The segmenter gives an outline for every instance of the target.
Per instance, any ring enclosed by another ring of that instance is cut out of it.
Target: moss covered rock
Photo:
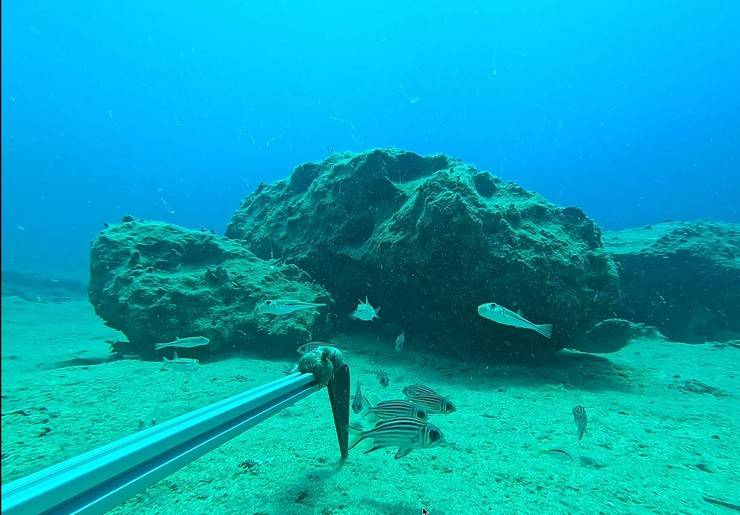
[[[126,222],[110,226],[101,232],[93,242],[91,253],[89,297],[97,313],[110,326],[124,333],[135,350],[146,356],[153,356],[154,343],[171,341],[178,337],[203,336],[210,340],[209,353],[233,349],[246,349],[265,353],[294,351],[297,342],[304,342],[321,329],[326,318],[326,312],[308,311],[276,318],[260,313],[257,306],[269,298],[289,297],[307,301],[328,301],[329,294],[294,265],[283,265],[260,259],[238,242],[204,231],[196,231],[156,221],[138,221],[129,217]]]
[[[619,316],[654,325],[670,339],[689,342],[698,342],[736,338],[740,333],[740,225],[707,221],[664,223],[645,227],[605,233],[605,246],[620,265],[621,288],[623,295],[618,307]]]
[[[370,152],[334,154],[323,162],[300,165],[288,179],[261,186],[245,199],[228,226],[227,237],[244,241],[259,257],[279,256],[307,271],[331,291],[340,313],[350,313],[360,297],[382,307],[381,320],[403,327],[415,342],[442,347],[456,353],[490,351],[499,355],[558,350],[599,321],[610,316],[617,293],[617,276],[610,256],[602,251],[600,229],[577,208],[555,206],[536,194],[445,155],[422,156],[398,150],[374,150]],[[476,306],[491,300],[513,309],[521,308],[529,321],[554,324],[553,337],[550,341],[531,331],[512,329],[478,317]]]

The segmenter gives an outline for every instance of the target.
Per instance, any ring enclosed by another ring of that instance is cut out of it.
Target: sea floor
[[[400,398],[403,385],[421,382],[452,398],[458,411],[431,417],[449,442],[441,447],[416,451],[397,461],[394,448],[364,454],[370,443],[361,442],[341,464],[327,394],[319,391],[177,472],[115,509],[112,513],[267,514],[419,514],[424,506],[433,515],[493,513],[664,513],[668,514],[731,513],[730,509],[706,501],[705,496],[740,505],[740,348],[713,344],[691,345],[670,342],[638,341],[608,357],[561,351],[549,364],[535,367],[455,362],[423,352],[423,345],[410,335],[404,352],[395,353],[392,339],[340,336],[333,340],[345,353],[353,374],[372,401]],[[159,363],[133,360],[107,361],[108,347],[105,340],[121,336],[101,323],[85,300],[49,303],[2,297],[2,479],[4,483],[165,420],[281,377],[284,362],[235,357],[200,366],[194,373],[163,369]],[[579,443],[571,411],[578,403],[586,408],[589,419],[588,433]],[[390,386],[381,388],[373,372],[379,367],[389,373]],[[567,450],[572,460],[541,452],[552,449]]]

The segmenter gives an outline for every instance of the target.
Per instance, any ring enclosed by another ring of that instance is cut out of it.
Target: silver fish
[[[405,342],[406,337],[405,336],[405,332],[403,329],[402,332],[396,337],[395,342],[395,351],[400,353],[403,349]]]
[[[521,315],[495,303],[492,302],[479,305],[477,309],[480,316],[498,323],[514,327],[533,330],[546,337],[551,339],[552,328],[552,324],[535,324],[527,320]]]
[[[186,372],[191,372],[196,370],[199,366],[199,360],[190,358],[179,358],[176,351],[175,351],[172,361],[163,356],[163,363],[161,369],[164,370],[169,368],[170,369]]]
[[[359,381],[357,383],[357,388],[353,400],[352,405],[352,409],[355,414],[359,414],[362,411],[365,404],[365,400],[361,389],[361,385]]]
[[[442,432],[435,426],[417,418],[407,417],[400,417],[380,421],[374,428],[364,431],[355,427],[350,426],[358,435],[349,448],[353,448],[360,442],[368,438],[373,440],[373,447],[363,453],[367,454],[383,447],[397,447],[398,450],[394,457],[399,459],[405,456],[414,449],[433,447],[441,443],[444,439]]]
[[[448,414],[456,411],[454,404],[447,398],[442,396],[432,389],[424,385],[416,384],[403,387],[403,392],[410,401],[424,408],[430,413],[439,413]]]
[[[574,421],[577,426],[577,432],[578,440],[580,441],[586,432],[587,426],[587,415],[584,407],[579,405],[574,407],[572,411]]]
[[[377,318],[379,318],[380,307],[374,309],[370,304],[367,297],[366,297],[365,301],[358,300],[358,305],[354,312],[349,317],[355,320],[368,321],[372,321]]]
[[[209,345],[210,341],[207,337],[200,336],[195,337],[177,338],[173,341],[164,343],[155,343],[155,350],[157,351],[162,349],[171,347],[180,348],[194,348]]]
[[[295,312],[308,310],[326,306],[326,303],[315,303],[307,302],[291,299],[267,299],[260,307],[261,311],[268,314],[279,315],[289,314]]]
[[[425,410],[411,401],[405,400],[392,400],[382,401],[373,406],[365,399],[364,401],[368,407],[363,417],[369,414],[373,415],[379,419],[388,419],[402,417],[408,417],[417,418],[421,420],[426,420],[428,416]]]
[[[546,454],[554,457],[563,461],[573,461],[573,458],[567,451],[559,449],[548,449],[540,452],[540,454]]]

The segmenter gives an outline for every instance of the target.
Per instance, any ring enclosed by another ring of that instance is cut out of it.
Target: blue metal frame
[[[257,388],[207,406],[7,484],[2,487],[2,512],[10,515],[52,513],[102,513],[127,499],[237,435],[321,388],[313,374],[295,373]],[[348,396],[349,372],[346,365],[343,370],[340,393],[329,386],[342,456],[346,458],[346,427],[344,411],[348,420]],[[340,409],[335,408],[335,397],[341,398]]]

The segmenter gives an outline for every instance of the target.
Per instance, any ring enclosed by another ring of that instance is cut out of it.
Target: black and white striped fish
[[[373,440],[373,446],[363,453],[367,454],[381,448],[388,447],[398,447],[395,459],[399,459],[405,456],[414,449],[434,447],[443,441],[444,437],[441,431],[435,426],[417,418],[407,417],[399,417],[378,422],[374,428],[364,431],[358,428],[350,426],[357,436],[349,448],[351,449],[360,442],[368,438]]]
[[[372,414],[379,419],[386,419],[402,417],[410,417],[417,418],[421,420],[426,420],[428,416],[425,410],[412,402],[407,400],[392,400],[382,401],[373,406],[365,399],[367,408],[363,416]]]
[[[432,389],[424,385],[416,384],[404,387],[403,392],[409,400],[423,408],[429,413],[439,413],[448,414],[457,410],[449,399],[440,395]]]
[[[578,405],[573,408],[572,412],[574,420],[577,426],[577,432],[578,440],[580,441],[586,432],[587,426],[587,417],[585,409],[583,406]]]

